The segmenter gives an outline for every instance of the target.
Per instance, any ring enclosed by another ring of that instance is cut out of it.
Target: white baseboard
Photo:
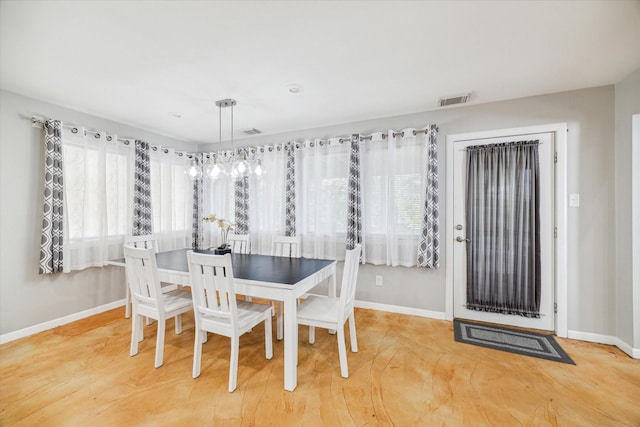
[[[634,348],[630,345],[624,341],[616,337],[616,341],[615,345],[621,350],[627,354],[631,357],[635,359],[640,359],[640,348]]]
[[[107,304],[76,313],[28,327],[23,329],[0,335],[0,344],[3,344],[41,332],[85,318],[97,314],[123,306],[125,303],[125,299],[121,299]]]
[[[445,313],[436,311],[412,308],[371,302],[355,300],[355,307],[359,308],[370,309],[401,314],[404,314],[441,320],[445,320]]]
[[[567,338],[579,340],[584,341],[597,343],[609,345],[616,345],[617,338],[613,336],[598,334],[576,331],[569,330],[568,333]]]
[[[573,339],[590,342],[609,345],[614,345],[631,357],[635,359],[640,359],[640,348],[634,348],[624,341],[617,337],[613,336],[568,330],[568,338]]]
[[[52,320],[28,327],[23,329],[0,335],[0,345],[41,332],[110,310],[123,306],[125,303],[125,299],[121,299],[107,304]],[[640,348],[634,348],[630,345],[617,337],[613,336],[568,330],[568,338],[584,341],[616,346],[631,357],[635,359],[640,359]],[[356,300],[355,307],[401,314],[411,315],[439,320],[445,320],[445,313],[443,312],[413,308]]]

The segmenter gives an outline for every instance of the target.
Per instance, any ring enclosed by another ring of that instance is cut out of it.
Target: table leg
[[[293,391],[297,385],[298,332],[297,321],[297,309],[296,298],[288,297],[284,302],[284,388],[288,391]]]

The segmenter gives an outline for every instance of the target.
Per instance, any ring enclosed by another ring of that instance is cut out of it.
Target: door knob
[[[464,238],[460,236],[457,236],[456,239],[457,242],[470,242],[470,239]]]

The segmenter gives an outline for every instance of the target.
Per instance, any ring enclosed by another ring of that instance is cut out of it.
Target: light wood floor
[[[229,340],[215,335],[204,346],[201,377],[192,380],[193,316],[185,315],[183,335],[175,335],[172,321],[168,321],[164,366],[153,369],[156,324],[145,327],[145,338],[136,357],[129,357],[130,321],[123,317],[124,309],[118,309],[0,346],[0,426],[127,426],[131,425],[168,426],[373,426],[640,426],[640,364],[614,347],[564,339],[557,340],[577,364],[573,366],[454,342],[451,322],[358,309],[356,314],[360,352],[348,354],[350,379],[341,379],[335,337],[318,329],[315,346],[307,344],[307,328],[300,328],[298,387],[294,392],[283,391],[283,343],[274,340],[274,359],[265,360],[262,327],[241,338],[238,387],[234,393],[227,393]]]

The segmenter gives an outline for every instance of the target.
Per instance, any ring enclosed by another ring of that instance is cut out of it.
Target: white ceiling
[[[253,127],[270,134],[437,109],[437,97],[472,92],[472,104],[616,83],[640,66],[640,1],[436,1],[414,2],[388,1],[299,2],[113,1],[0,1],[0,88],[191,142],[209,143],[218,141],[218,111],[214,104],[217,99],[235,98],[235,138],[243,137],[242,131]],[[223,140],[229,137],[228,109],[223,111]],[[302,94],[290,95],[286,86],[294,83],[304,86]],[[168,112],[179,112],[183,117],[175,118]]]

